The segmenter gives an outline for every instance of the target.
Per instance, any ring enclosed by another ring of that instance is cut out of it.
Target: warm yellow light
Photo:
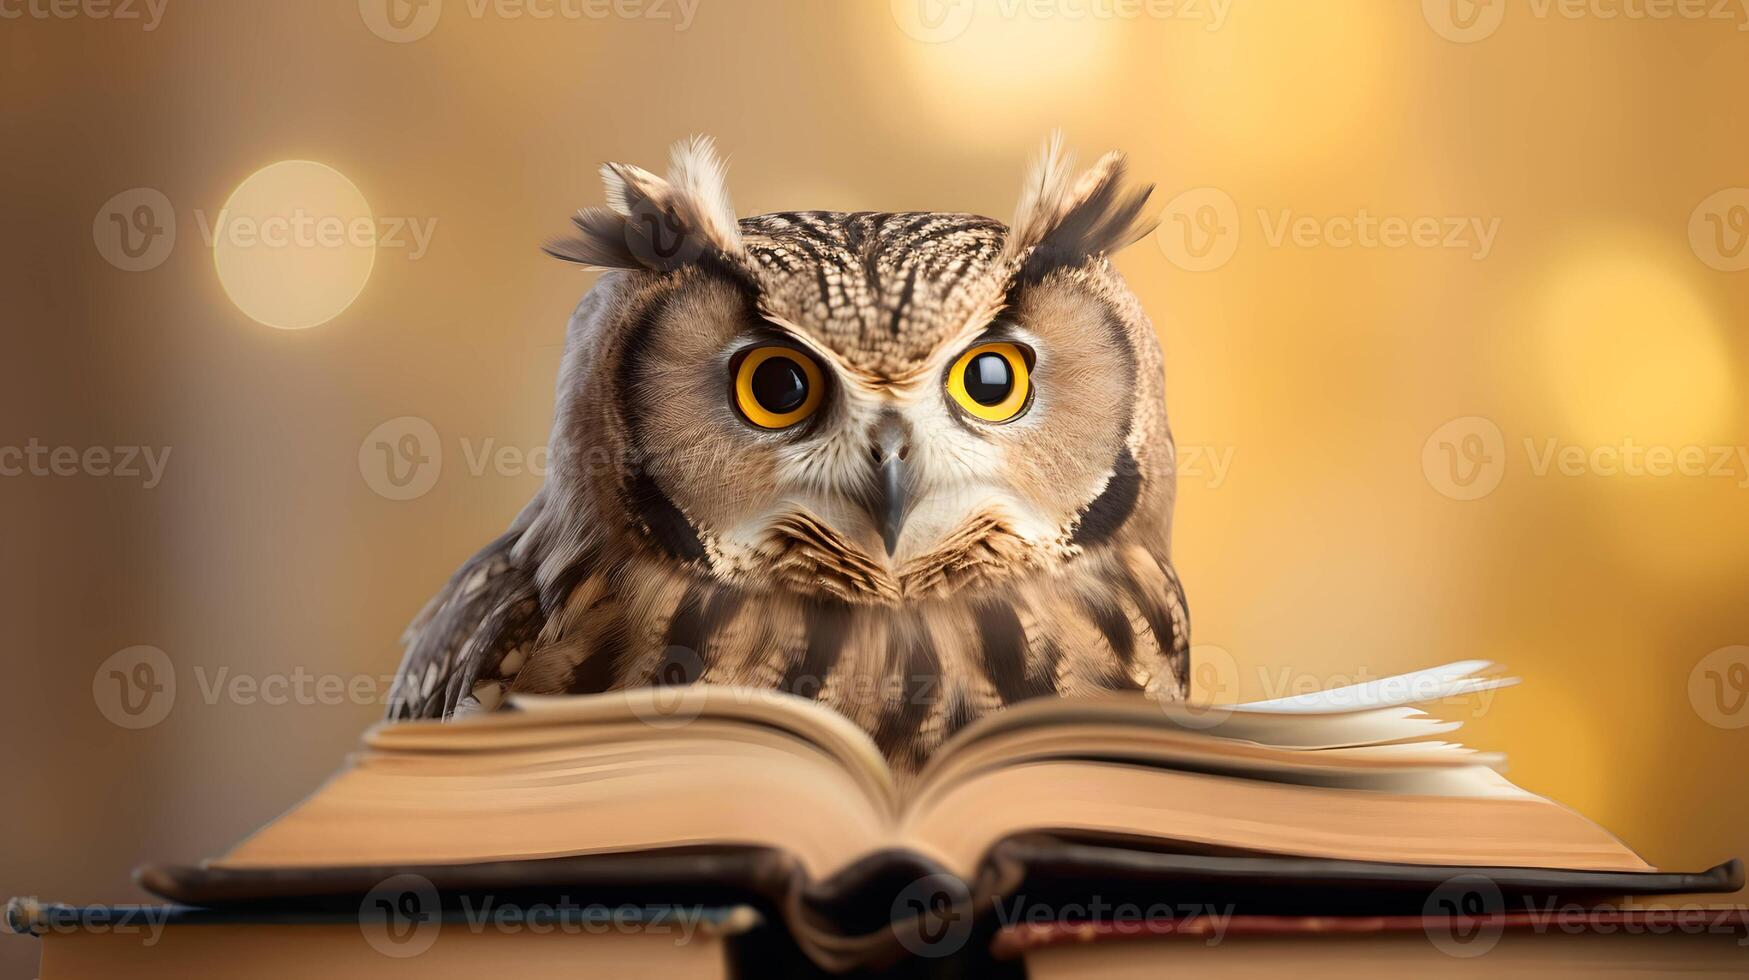
[[[1719,437],[1729,424],[1734,397],[1730,350],[1712,313],[1692,285],[1686,268],[1630,241],[1596,243],[1569,254],[1543,282],[1539,318],[1548,390],[1571,431],[1559,434],[1587,445],[1619,445],[1626,441],[1674,446],[1704,443]]]
[[[356,299],[369,279],[375,260],[377,224],[363,195],[351,181],[333,168],[312,161],[286,160],[265,167],[243,180],[208,226],[218,278],[230,299],[249,317],[268,326],[289,330],[310,328],[337,317]]]
[[[1249,16],[1263,11],[1242,10],[1202,24],[1176,23],[1162,33],[1161,62],[1167,89],[1151,97],[1171,100],[1173,110],[1188,117],[1186,141],[1222,147],[1237,158],[1266,161],[1273,170],[1292,169],[1284,163],[1309,155],[1353,152],[1355,140],[1368,140],[1396,90],[1386,53],[1390,49],[1388,5],[1344,5],[1340,13],[1321,3],[1270,4],[1266,16]],[[1207,10],[1225,9],[1221,4],[1209,4]]]
[[[1093,78],[1111,72],[1113,43],[1122,31],[1143,26],[1122,18],[1096,14],[1106,9],[1097,3],[1086,8],[1049,3],[1002,3],[995,0],[891,0],[891,14],[898,29],[890,35],[913,69],[911,81],[921,97],[913,101],[918,112],[940,124],[948,134],[980,139],[995,130],[1042,131],[1041,118],[1056,119],[1075,104],[1074,93],[1088,91]],[[975,107],[969,128],[968,110]]]

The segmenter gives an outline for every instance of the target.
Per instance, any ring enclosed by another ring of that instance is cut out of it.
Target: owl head
[[[607,272],[573,315],[559,388],[551,473],[540,520],[568,522],[570,532],[541,538],[568,543],[541,557],[542,579],[560,577],[582,557],[673,561],[723,584],[866,604],[891,604],[1001,587],[1016,576],[1049,576],[1122,534],[1164,555],[1173,498],[1173,451],[1164,408],[1161,353],[1153,329],[1110,262],[1111,254],[1148,233],[1142,211],[1150,188],[1127,189],[1122,156],[1109,154],[1080,174],[1054,136],[1026,179],[1012,224],[966,213],[786,212],[736,218],[711,141],[699,137],[676,146],[667,178],[623,163],[603,167],[607,204],[575,216],[576,235],[547,246],[557,257]]]

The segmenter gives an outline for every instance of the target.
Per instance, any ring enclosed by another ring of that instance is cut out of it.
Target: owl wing
[[[488,687],[487,705],[474,696],[477,685],[498,678],[514,655],[524,652],[537,640],[545,620],[532,570],[519,562],[515,549],[525,530],[531,506],[512,528],[463,564],[407,628],[402,640],[407,649],[391,690],[388,719],[447,719],[460,709],[495,707],[502,685]]]

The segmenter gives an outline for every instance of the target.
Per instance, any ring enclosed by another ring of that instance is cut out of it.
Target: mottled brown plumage
[[[1122,158],[1111,154],[1077,177],[1055,139],[1029,179],[1013,226],[970,214],[794,212],[735,220],[708,140],[680,145],[667,180],[624,164],[605,167],[609,207],[580,213],[577,237],[548,246],[554,255],[607,271],[571,318],[547,483],[505,534],[464,565],[410,627],[391,717],[440,717],[501,704],[508,692],[585,693],[649,684],[707,682],[775,688],[819,699],[864,726],[899,769],[913,769],[939,743],[976,716],[1029,697],[1134,688],[1177,699],[1188,685],[1188,615],[1169,553],[1175,459],[1164,407],[1162,357],[1150,324],[1108,257],[1148,231],[1139,216],[1148,191],[1124,189]],[[811,416],[783,430],[762,428],[736,407],[732,376],[736,361],[763,344],[785,345],[818,365],[825,394]],[[963,351],[992,341],[1026,350],[1032,395],[1012,421],[986,422],[947,395],[946,376]]]

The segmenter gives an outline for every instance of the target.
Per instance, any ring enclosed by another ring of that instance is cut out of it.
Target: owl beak
[[[889,413],[876,428],[873,455],[877,471],[875,499],[871,503],[870,511],[881,532],[886,552],[890,556],[894,553],[908,510],[908,492],[909,476],[907,458],[909,452],[908,433],[896,414]]]

